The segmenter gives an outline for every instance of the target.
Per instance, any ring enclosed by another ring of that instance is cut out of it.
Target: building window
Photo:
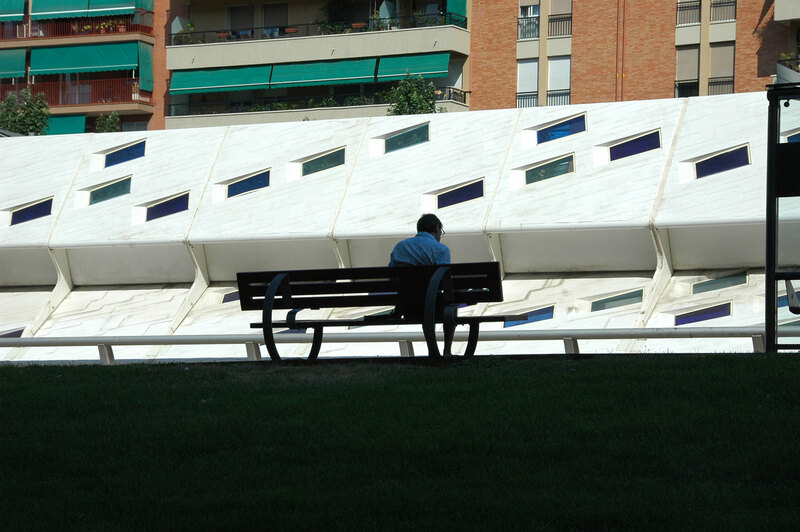
[[[586,131],[585,115],[580,115],[537,130],[537,142],[539,144],[571,135]]]
[[[15,329],[13,330],[9,330],[4,332],[0,332],[0,338],[17,338],[21,337],[24,331],[24,329]]]
[[[129,176],[101,186],[89,192],[89,205],[91,205],[130,193],[131,185],[131,176]]]
[[[609,147],[609,155],[610,161],[613,161],[657,149],[661,148],[660,137],[660,129],[616,144]]]
[[[520,13],[518,21],[518,40],[531,39],[538,39],[540,36],[539,21],[540,23],[540,8],[539,1],[527,0],[524,5],[520,4]]]
[[[302,168],[301,175],[304,176],[319,172],[338,166],[345,164],[345,148],[341,148],[336,150],[335,150],[302,162]]]
[[[445,191],[436,195],[436,207],[439,209],[478,198],[483,197],[484,193],[484,181],[481,179]]]
[[[387,137],[384,139],[384,153],[387,153],[429,141],[429,124],[426,123]]]
[[[536,107],[538,103],[538,88],[539,66],[538,59],[526,59],[518,61],[517,107]]]
[[[564,56],[562,57],[553,57],[549,59],[548,84],[547,105],[568,105],[570,102],[571,56]]]
[[[553,305],[542,308],[523,314],[524,318],[517,320],[510,320],[504,321],[503,327],[506,328],[551,319],[554,317],[554,306]]]
[[[731,302],[726,303],[682,314],[675,316],[675,325],[677,326],[728,316],[731,314]]]
[[[525,184],[527,185],[555,177],[574,172],[574,157],[571,153],[570,155],[553,160],[533,167],[525,170]]]
[[[114,151],[105,154],[105,167],[109,167],[142,157],[145,155],[145,145],[146,141],[143,140]]]
[[[182,194],[159,202],[151,205],[147,206],[146,221],[150,221],[156,219],[180,212],[188,210],[189,193],[187,192]]]
[[[601,311],[623,306],[641,303],[643,299],[643,288],[635,291],[625,293],[593,301],[591,304],[591,312]]]
[[[729,275],[692,284],[692,294],[697,294],[722,289],[747,283],[747,276],[746,272],[741,272]]]
[[[736,10],[737,4],[736,0],[711,0],[711,22],[728,22],[736,20]]]
[[[689,45],[676,47],[676,66],[675,97],[690,97],[699,95],[699,45]]]
[[[698,179],[744,166],[749,165],[750,161],[749,146],[745,145],[737,148],[720,153],[696,162],[695,165],[696,176]]]
[[[800,133],[796,133],[792,135],[791,135],[786,138],[786,142],[789,143],[795,143],[800,142]]]
[[[12,211],[10,225],[15,225],[43,217],[50,215],[51,213],[53,197],[22,207]]]
[[[270,171],[266,170],[232,182],[227,184],[227,193],[226,197],[230,198],[239,195],[255,190],[269,186]]]
[[[222,302],[223,304],[240,300],[240,295],[238,291],[233,291],[235,292],[231,292],[224,294]]]
[[[700,24],[700,0],[690,0],[686,1],[679,1],[677,5],[677,16],[676,25],[678,26]]]
[[[710,46],[710,67],[708,93],[709,95],[730,94],[734,93],[734,68],[735,46],[734,42],[726,43],[712,43]]]

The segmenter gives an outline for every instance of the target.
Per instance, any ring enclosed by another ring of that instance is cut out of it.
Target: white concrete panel
[[[195,275],[194,265],[187,247],[181,244],[175,245],[121,245],[97,247],[82,247],[69,249],[67,253],[73,282],[77,286],[88,285],[139,284],[151,282],[155,279],[168,283],[185,282],[193,282]]]
[[[8,248],[0,246],[0,286],[29,286],[54,285],[57,279],[57,274],[54,264],[46,247],[16,248]]]
[[[235,281],[237,271],[267,271],[283,269],[337,268],[338,264],[333,244],[329,239],[298,239],[296,240],[279,240],[252,242],[240,242],[205,244],[205,252],[209,275],[212,281]]]
[[[669,228],[669,239],[673,268],[680,269],[751,267],[763,266],[765,257],[765,225],[761,222],[756,224],[706,225],[675,227]]]

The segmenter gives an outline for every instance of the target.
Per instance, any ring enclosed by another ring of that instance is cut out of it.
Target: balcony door
[[[247,6],[237,6],[228,8],[228,15],[229,27],[232,31],[237,32],[240,37],[252,36],[253,24],[253,8],[252,4]]]

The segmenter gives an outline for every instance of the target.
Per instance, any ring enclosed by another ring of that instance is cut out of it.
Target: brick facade
[[[469,63],[470,88],[471,92],[469,102],[471,110],[480,110],[504,108],[516,107],[517,68],[516,53],[518,6],[518,0],[473,0],[469,21],[471,36],[471,49]]]
[[[770,2],[763,2],[763,0],[738,0],[734,74],[734,92],[748,92],[761,91],[772,82],[771,76],[776,73],[776,63],[782,53],[789,50],[791,34],[788,27],[774,20],[774,5]]]
[[[154,87],[152,95],[154,108],[154,113],[148,124],[148,129],[165,129],[165,124],[166,107],[169,102],[169,80],[170,74],[166,67],[166,42],[173,20],[178,16],[189,19],[189,7],[177,0],[154,0],[154,30],[155,45],[153,51],[153,63]]]

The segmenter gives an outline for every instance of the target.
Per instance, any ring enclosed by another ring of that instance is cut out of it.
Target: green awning
[[[0,0],[0,22],[17,21],[23,20],[25,0]]]
[[[252,66],[174,71],[170,86],[170,94],[187,94],[244,90],[265,89],[269,88],[269,81],[273,66],[269,65]]]
[[[25,77],[25,61],[26,49],[22,48],[23,49],[10,49],[0,50],[0,78]]]
[[[139,52],[139,71],[140,89],[147,91],[153,91],[154,76],[153,73],[153,45],[140,41],[138,42]]]
[[[119,70],[136,70],[138,66],[138,56],[139,48],[137,42],[88,45],[38,48],[31,49],[30,74],[34,75],[110,71]]]
[[[455,14],[463,16],[466,16],[466,0],[447,0],[446,12]]]
[[[449,52],[415,55],[395,56],[381,57],[379,61],[378,76],[378,82],[399,80],[404,79],[407,73],[414,75],[419,75],[425,78],[429,78],[446,77],[448,74]]]
[[[370,58],[360,59],[315,62],[305,63],[295,63],[275,65],[271,80],[271,88],[278,88],[298,86],[329,85],[336,85],[358,83],[374,83],[374,77],[376,58]]]
[[[126,15],[134,13],[136,6],[136,0],[89,0],[88,11],[88,15],[92,17],[97,16],[103,16]]]
[[[78,115],[56,116],[50,115],[46,134],[49,135],[62,134],[81,133],[85,133],[85,115]]]
[[[31,19],[35,20],[42,19],[75,18],[86,17],[88,8],[88,0],[34,0],[31,13]]]

